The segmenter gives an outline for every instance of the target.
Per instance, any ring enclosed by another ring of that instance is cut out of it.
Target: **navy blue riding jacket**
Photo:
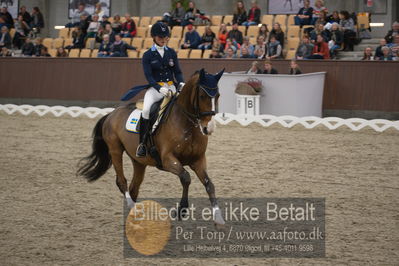
[[[145,76],[149,83],[149,87],[153,87],[158,90],[162,87],[157,83],[160,82],[177,81],[177,83],[183,82],[183,77],[178,61],[176,52],[171,48],[165,46],[165,51],[163,57],[159,54],[154,44],[153,46],[144,53],[142,60],[143,67]]]

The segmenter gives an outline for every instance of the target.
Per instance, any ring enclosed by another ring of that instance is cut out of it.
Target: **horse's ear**
[[[200,81],[204,80],[205,76],[205,70],[206,69],[202,68],[199,73],[199,79]]]
[[[218,81],[219,81],[223,74],[225,70],[225,67],[224,69],[214,76],[214,78]]]

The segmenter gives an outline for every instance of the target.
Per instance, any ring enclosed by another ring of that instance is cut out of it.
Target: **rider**
[[[179,89],[184,85],[182,72],[181,72],[176,52],[171,48],[166,46],[169,36],[169,27],[160,21],[151,26],[151,35],[154,42],[153,46],[144,53],[142,61],[145,76],[149,84],[144,99],[144,103],[140,125],[140,143],[137,149],[136,154],[137,157],[145,157],[147,153],[146,144],[149,134],[149,121],[150,111],[152,104],[159,101],[170,93],[176,93],[175,81],[176,79]]]

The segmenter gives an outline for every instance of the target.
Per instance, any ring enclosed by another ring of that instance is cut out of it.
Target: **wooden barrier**
[[[104,59],[96,58],[85,59],[81,58],[0,58],[0,98],[50,99],[72,101],[117,101],[130,87],[146,83],[141,65],[141,59],[109,58]],[[318,60],[298,61],[303,73],[318,72],[322,71],[327,73],[323,103],[323,109],[336,110],[359,110],[393,112],[399,112],[399,62],[328,61]],[[214,73],[224,68],[228,71],[242,71],[249,68],[253,60],[235,59],[181,59],[180,63],[186,79],[197,70],[203,67],[209,72]],[[288,73],[289,61],[282,60],[273,62],[275,68],[282,74]]]

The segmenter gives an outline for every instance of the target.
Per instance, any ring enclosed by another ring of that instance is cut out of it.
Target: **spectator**
[[[279,41],[280,44],[282,48],[284,48],[284,44],[285,38],[284,32],[282,31],[281,26],[279,23],[274,23],[273,25],[273,29],[271,31],[269,35],[269,43],[271,39],[271,36],[275,36],[276,40]]]
[[[230,47],[225,50],[227,50],[224,56],[225,59],[230,59],[237,58],[237,54],[236,56],[234,49],[231,47]]]
[[[223,48],[225,47],[228,34],[227,28],[225,23],[221,24],[218,35],[218,39],[221,46],[221,49],[225,49]]]
[[[269,60],[265,60],[264,65],[264,69],[263,74],[278,74],[278,71],[272,67],[272,62]]]
[[[81,14],[79,25],[78,23],[78,28],[80,28],[85,36],[87,33],[88,28],[90,23],[88,19],[90,17],[88,17],[83,14],[82,16]]]
[[[13,56],[12,52],[6,47],[3,47],[1,48],[0,57],[9,57]]]
[[[229,48],[233,49],[234,53],[236,53],[237,49],[237,48],[233,43],[231,40],[232,39],[228,39],[227,38],[226,43],[223,53],[226,54],[228,53],[228,49],[231,49]]]
[[[42,46],[40,52],[41,53],[37,56],[42,57],[51,57],[51,56],[48,52],[48,48],[44,46]]]
[[[111,48],[110,36],[106,34],[106,35],[103,36],[103,40],[99,48],[98,55],[97,57],[101,58],[105,57],[109,57],[110,56]]]
[[[5,23],[9,29],[14,27],[14,21],[11,14],[8,11],[7,7],[3,7],[5,6],[1,7],[0,12],[0,17],[3,17]]]
[[[0,30],[3,26],[7,28],[7,29],[10,28],[10,25],[6,24],[5,19],[6,18],[0,15]]]
[[[266,48],[265,40],[262,34],[257,37],[257,43],[254,48],[254,57],[259,59],[263,59],[265,56],[265,52],[266,52],[265,48]]]
[[[186,11],[182,25],[183,26],[190,25],[188,24],[195,25],[202,24],[201,16],[202,16],[205,14],[200,12],[200,10],[196,8],[195,3],[192,1],[190,1],[188,5],[188,9]]]
[[[222,56],[220,54],[219,50],[215,49],[212,49],[212,52],[209,58],[222,58]]]
[[[327,12],[329,11],[326,10],[322,10],[319,14],[319,16],[315,22],[315,24],[321,24],[326,25],[328,22]]]
[[[235,24],[242,25],[246,20],[247,22],[247,16],[243,1],[238,1],[236,4],[235,10],[233,14],[233,25]]]
[[[111,22],[111,26],[113,30],[116,34],[119,34],[120,33],[122,29],[122,25],[120,16],[119,15],[115,15],[112,24]]]
[[[251,65],[251,68],[245,73],[248,74],[262,74],[262,70],[260,69],[259,64],[257,61],[253,61]]]
[[[105,28],[107,24],[108,25],[111,25],[111,21],[110,23],[109,18],[107,15],[105,15],[102,17],[101,26],[101,27]]]
[[[375,58],[378,59],[383,56],[382,47],[386,46],[387,44],[386,40],[385,39],[381,39],[380,41],[380,45],[376,48],[375,53]]]
[[[230,30],[227,36],[227,38],[231,39],[233,43],[235,42],[241,45],[243,42],[243,36],[242,32],[238,29],[238,24],[236,23],[234,23],[232,29],[233,30]]]
[[[367,61],[374,60],[373,54],[372,52],[372,48],[368,47],[367,46],[364,50],[364,55],[362,59],[360,60]]]
[[[318,35],[317,36],[317,41],[315,44],[313,49],[313,53],[310,59],[330,59],[330,53],[328,45],[324,40],[322,35],[320,34]]]
[[[168,21],[168,25],[172,27],[176,25],[181,26],[184,19],[186,13],[182,5],[181,1],[178,1],[177,0],[175,9],[171,12],[171,16],[170,16]]]
[[[311,24],[314,25],[315,25],[317,20],[323,16],[323,14],[329,13],[326,7],[324,5],[324,1],[322,0],[316,0],[315,3],[315,5],[313,9],[312,21]]]
[[[268,38],[268,32],[269,34],[268,26],[266,24],[262,24],[260,28],[259,27],[258,36],[262,36],[260,35],[264,36],[264,40],[267,40]]]
[[[89,15],[88,12],[85,11],[85,4],[81,3],[78,5],[78,9],[74,10],[74,11],[71,17],[71,22],[66,25],[66,27],[70,28],[79,26],[80,25],[82,14],[86,19]]]
[[[354,49],[355,37],[356,39],[355,25],[353,20],[348,12],[349,11],[342,11],[339,13],[340,19],[340,25],[342,29],[344,32],[344,49],[347,51],[353,51]]]
[[[212,50],[217,49],[215,50],[222,51],[223,49],[223,48],[218,39],[215,38],[212,46]]]
[[[391,48],[392,53],[396,56],[397,52],[399,49],[399,35],[395,35],[394,39],[394,43],[392,44],[387,45]]]
[[[260,17],[261,11],[257,4],[257,1],[255,0],[251,0],[252,6],[248,13],[247,21],[243,22],[242,25],[247,26],[256,25],[260,24]]]
[[[72,32],[73,41],[72,45],[69,45],[65,47],[65,48],[69,50],[74,49],[81,49],[85,47],[85,36],[81,28],[76,28],[78,29]]]
[[[333,12],[327,19],[328,22],[332,24],[334,23],[338,23],[339,25],[340,21],[339,12],[337,11],[333,11]]]
[[[136,36],[137,31],[135,22],[134,21],[131,17],[130,14],[125,14],[126,22],[122,24],[121,33],[123,38],[124,37],[128,37],[132,38]]]
[[[197,48],[201,41],[201,38],[198,33],[191,24],[188,24],[187,26],[187,30],[188,30],[185,35],[184,43],[181,46],[182,49],[197,49]]]
[[[267,49],[266,58],[267,60],[278,59],[282,59],[282,47],[279,41],[278,42],[276,38],[273,34],[270,39],[270,41],[267,45]]]
[[[32,42],[32,39],[28,38],[26,38],[24,43],[21,48],[21,53],[22,55],[27,57],[28,56],[33,56],[34,54],[34,46]]]
[[[109,40],[112,44],[115,40],[115,34],[110,24],[106,24],[104,29],[102,28],[100,28],[99,32],[96,37],[96,42],[98,43],[102,43],[104,35],[108,35]]]
[[[34,51],[34,55],[38,57],[41,56],[41,51],[43,47],[46,47],[41,43],[43,43],[43,39],[41,38],[36,38],[35,40]]]
[[[30,30],[30,28],[27,23],[23,20],[23,16],[19,14],[18,19],[14,24],[16,32],[15,33],[13,41],[14,46],[20,49],[24,42],[24,41],[27,37]]]
[[[291,60],[290,63],[290,75],[298,75],[302,74],[302,73],[298,65],[296,60]]]
[[[7,27],[6,26],[2,26],[1,28],[0,37],[0,48],[7,47],[5,48],[11,49],[12,39],[11,41],[11,36]]]
[[[115,41],[111,46],[110,53],[110,57],[126,57],[128,56],[127,52],[128,48],[130,50],[136,50],[136,48],[127,44],[127,43],[123,41],[121,36],[122,35],[119,34],[115,35]]]
[[[310,1],[308,0],[304,0],[304,7],[301,8],[297,14],[294,19],[295,21],[295,25],[300,25],[301,27],[304,25],[311,25],[312,21],[313,9],[314,8],[310,7]]]
[[[201,40],[201,44],[198,47],[198,49],[202,49],[203,50],[207,49],[211,49],[213,45],[213,42],[216,36],[215,37],[215,33],[213,33],[209,25],[205,28],[205,32],[203,35]]]
[[[240,51],[241,51],[240,56],[240,58],[253,58],[253,57],[249,52],[248,48],[246,47],[242,47]]]
[[[97,34],[100,28],[101,24],[99,21],[99,16],[96,14],[95,13],[92,17],[92,20],[89,25],[87,29],[87,38],[92,38],[96,37]]]
[[[395,21],[392,26],[392,30],[389,31],[385,37],[386,43],[388,43],[388,44],[393,42],[394,41],[394,37],[398,35],[399,35],[399,22]]]
[[[312,56],[313,52],[314,45],[312,44],[311,43],[309,38],[306,34],[302,37],[302,41],[299,45],[296,51],[296,53],[295,55],[296,59],[308,59]]]
[[[30,14],[27,11],[25,6],[21,6],[20,11],[18,15],[22,15],[24,21],[29,25],[30,25],[32,19]]]
[[[393,57],[392,57],[390,48],[387,46],[385,46],[381,49],[383,54],[379,59],[379,60],[384,61],[392,61],[393,59]]]
[[[337,50],[341,48],[343,41],[343,33],[340,31],[339,26],[338,24],[334,22],[332,25],[331,30],[331,39],[329,43],[330,53],[331,58],[334,59],[337,57]]]
[[[32,28],[36,31],[34,32],[38,34],[40,33],[42,28],[44,28],[44,19],[43,15],[38,7],[34,7],[33,10],[32,14],[31,27]]]
[[[66,51],[63,47],[59,47],[57,50],[56,57],[68,57],[68,53]]]
[[[254,45],[251,44],[250,41],[249,37],[245,36],[243,39],[243,43],[240,48],[241,50],[241,55],[242,53],[242,49],[246,48],[247,49],[250,56],[253,57],[254,53]]]
[[[317,38],[317,34],[318,36],[319,34],[323,36],[324,41],[328,43],[331,39],[331,35],[330,31],[324,29],[324,25],[320,23],[315,26],[314,30],[310,32],[310,36],[311,40],[313,43],[316,42]]]
[[[102,5],[100,2],[96,4],[95,10],[93,14],[93,15],[97,15],[98,16],[98,20],[101,21],[103,21],[103,16],[105,15],[105,11],[103,10],[102,9]]]

